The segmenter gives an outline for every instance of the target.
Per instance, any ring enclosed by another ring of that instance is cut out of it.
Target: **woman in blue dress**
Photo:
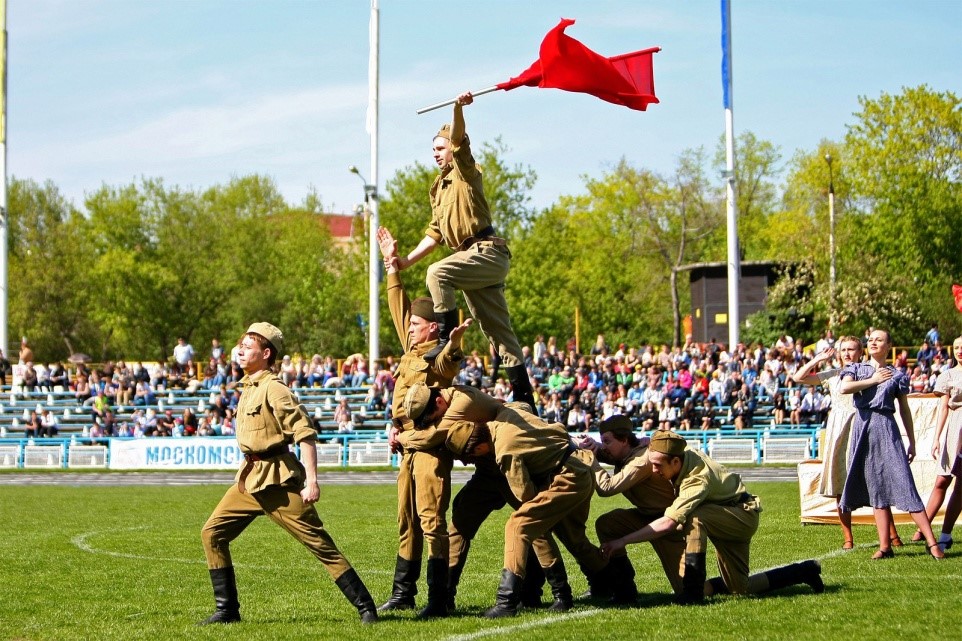
[[[891,339],[888,331],[876,329],[870,333],[867,344],[868,362],[849,364],[842,369],[840,390],[844,394],[853,394],[856,411],[850,434],[850,465],[840,501],[840,509],[848,513],[864,506],[872,506],[881,547],[871,558],[880,559],[894,557],[889,538],[891,514],[887,508],[895,507],[909,513],[924,536],[930,554],[938,560],[944,556],[936,541],[928,521],[909,466],[915,455],[915,441],[913,421],[907,398],[909,387],[908,376],[885,364],[886,358],[891,349]],[[895,416],[896,408],[900,414],[908,439],[908,449],[904,447]]]

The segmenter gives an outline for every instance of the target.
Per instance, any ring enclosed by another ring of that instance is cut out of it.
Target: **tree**
[[[918,324],[902,329],[916,338],[922,334],[929,322],[937,321],[958,326],[950,290],[951,280],[962,275],[962,228],[957,222],[962,219],[962,100],[951,92],[937,92],[923,85],[904,89],[900,95],[881,94],[877,99],[860,98],[861,109],[846,135],[844,152],[848,158],[855,206],[863,215],[854,219],[859,240],[859,254],[885,258],[899,265],[898,273],[909,270],[913,277],[901,291],[907,303],[920,311]]]
[[[89,316],[91,304],[90,290],[97,284],[90,281],[87,269],[90,249],[85,231],[85,221],[78,211],[68,203],[54,184],[48,181],[41,186],[34,181],[11,178],[9,194],[9,240],[10,326],[14,334],[29,336],[36,357],[45,356],[44,360],[62,359],[90,343],[98,333]]]

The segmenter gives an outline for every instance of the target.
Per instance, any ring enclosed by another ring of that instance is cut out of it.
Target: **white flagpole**
[[[371,142],[371,163],[370,184],[372,188],[367,199],[369,210],[369,361],[368,373],[373,376],[375,364],[379,356],[379,280],[381,265],[376,235],[379,224],[378,208],[379,204],[378,183],[378,132],[379,62],[379,0],[371,0],[371,11],[369,31],[369,103],[367,115],[367,127]]]
[[[730,8],[730,0],[721,0],[722,16],[722,37],[723,59],[722,66],[726,135],[727,222],[727,265],[728,287],[728,349],[731,354],[739,342],[740,321],[739,302],[740,261],[737,223],[734,133],[732,99],[731,15]]]
[[[9,220],[7,206],[7,148],[6,143],[7,87],[7,37],[6,22],[7,0],[0,0],[0,55],[0,173],[2,173],[2,185],[0,185],[0,347],[3,351],[5,357],[9,359],[8,342],[8,244]]]

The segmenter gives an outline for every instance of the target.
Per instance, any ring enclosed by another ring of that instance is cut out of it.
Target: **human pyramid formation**
[[[509,504],[513,511],[505,526],[504,563],[494,605],[484,613],[489,619],[516,615],[522,607],[540,606],[543,583],[550,585],[553,612],[573,608],[572,591],[556,539],[572,554],[588,580],[592,601],[628,605],[636,601],[635,573],[625,549],[628,544],[651,541],[678,602],[690,604],[719,593],[758,593],[804,583],[818,593],[824,590],[819,562],[811,559],[750,576],[749,547],[759,524],[760,503],[736,474],[686,446],[684,438],[672,432],[658,432],[650,439],[637,439],[630,420],[617,414],[600,424],[602,445],[588,438],[575,444],[563,426],[546,422],[535,415],[532,388],[509,317],[503,289],[511,258],[505,240],[496,235],[466,132],[462,108],[474,99],[466,92],[455,101],[452,123],[443,126],[433,140],[433,155],[441,171],[429,191],[433,213],[424,238],[407,256],[399,255],[396,241],[384,227],[376,232],[387,273],[387,295],[394,325],[405,351],[397,369],[389,443],[401,456],[398,480],[399,547],[391,597],[379,607],[324,528],[317,513],[316,438],[309,415],[270,368],[284,344],[281,330],[265,322],[253,323],[239,343],[238,360],[246,375],[238,412],[237,440],[246,460],[236,479],[204,526],[202,535],[217,608],[204,624],[240,621],[239,604],[229,545],[258,515],[266,514],[305,545],[319,559],[365,623],[376,622],[379,611],[413,609],[426,547],[427,601],[417,618],[443,617],[451,612],[473,537],[489,514]],[[450,384],[459,370],[462,337],[473,319],[460,323],[455,296],[461,290],[472,315],[501,358],[513,388],[513,402],[505,403],[471,387]],[[453,252],[427,269],[429,296],[408,300],[398,272],[427,256],[442,243]],[[624,494],[634,507],[606,512],[595,524],[600,547],[585,534],[591,499],[596,492],[601,496]],[[455,457],[475,466],[474,474],[454,498],[450,524],[445,520],[451,499],[451,471]],[[706,553],[709,540],[714,544],[721,576],[707,580]],[[303,466],[287,447],[299,443]],[[600,464],[615,464],[613,475]]]

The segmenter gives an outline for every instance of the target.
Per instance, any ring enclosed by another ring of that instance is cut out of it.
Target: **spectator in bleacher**
[[[235,434],[236,428],[235,411],[231,408],[227,408],[221,427],[221,436],[231,436]]]
[[[138,381],[136,385],[132,403],[133,405],[143,407],[149,405],[153,405],[156,401],[154,393],[149,384],[143,381]]]
[[[195,356],[194,348],[188,343],[184,337],[178,337],[177,342],[173,350],[173,357],[175,362],[185,369],[188,363],[194,360]]]
[[[239,389],[239,383],[243,376],[243,372],[238,364],[232,361],[229,365],[225,379],[225,383],[228,390]]]
[[[834,335],[831,329],[827,329],[821,338],[816,342],[815,351],[816,354],[823,352],[829,349],[834,348],[835,344],[835,340]]]
[[[69,387],[69,377],[61,361],[56,363],[50,367],[49,382],[55,392],[58,387],[62,390],[67,390]]]
[[[164,411],[163,415],[158,416],[156,424],[158,435],[163,436],[171,436],[174,434],[177,423],[172,410],[168,408]]]
[[[6,358],[2,349],[0,349],[0,386],[5,386],[7,383],[7,375],[11,372],[12,368],[10,361]]]
[[[925,337],[925,341],[929,343],[929,345],[933,345],[941,342],[937,323],[932,323],[930,330],[926,333]]]
[[[748,409],[744,401],[740,398],[736,398],[734,404],[730,407],[728,415],[728,421],[733,424],[736,430],[742,430],[750,426],[751,417]]]
[[[221,384],[225,382],[225,377],[221,371],[217,360],[211,357],[204,369],[201,387],[208,390],[217,389]]]
[[[91,414],[93,418],[98,418],[102,420],[107,410],[111,408],[111,404],[104,389],[97,391],[97,395],[93,397],[90,407]]]
[[[784,393],[780,390],[774,394],[772,404],[773,418],[776,425],[782,425],[786,423],[786,414],[788,411],[788,405]]]
[[[909,464],[915,457],[915,438],[912,414],[907,401],[909,385],[906,376],[885,363],[891,347],[890,334],[884,330],[873,330],[870,335],[867,347],[869,362],[849,364],[842,369],[840,390],[845,394],[853,394],[856,411],[851,431],[850,464],[840,503],[841,510],[849,512],[864,506],[873,506],[880,546],[873,559],[894,557],[890,537],[891,513],[887,508],[893,506],[910,513],[925,538],[929,553],[936,558],[945,557],[933,534],[916,487]],[[909,442],[906,450],[894,415],[897,408]]]
[[[155,390],[166,390],[169,384],[168,378],[169,376],[169,368],[166,360],[161,360],[151,372],[150,381],[151,388]]]
[[[27,337],[22,337],[20,346],[18,362],[21,365],[25,365],[34,361],[34,354],[28,343]]]
[[[36,366],[37,382],[37,387],[39,391],[52,392],[52,384],[50,380],[50,373],[49,364],[39,364]]]
[[[80,405],[84,405],[91,396],[91,391],[87,377],[83,375],[78,375],[74,388],[74,395],[76,402]]]
[[[678,420],[678,408],[672,405],[669,398],[665,396],[659,409],[658,422],[658,429],[662,431],[676,429]]]
[[[712,372],[711,379],[709,382],[709,397],[717,408],[724,405],[725,384],[721,377],[720,371],[716,369]]]
[[[921,368],[924,372],[928,370],[935,355],[935,351],[927,341],[923,341],[921,346],[917,353],[916,358],[917,366]]]
[[[799,408],[799,415],[800,423],[803,422],[809,425],[813,423],[820,424],[823,401],[821,394],[816,386],[809,386],[802,398]]]
[[[41,435],[42,428],[41,419],[36,410],[31,410],[28,418],[24,425],[24,438],[33,438]]]
[[[700,427],[697,407],[693,399],[686,399],[679,413],[678,430],[690,430],[695,428],[696,426]]]
[[[21,386],[24,391],[32,392],[37,388],[38,382],[38,376],[32,361],[29,361],[24,364],[23,374],[21,380]]]
[[[800,426],[801,422],[801,393],[800,388],[792,388],[786,401],[787,409],[789,413],[789,421],[792,426]]]
[[[710,399],[705,399],[699,413],[700,425],[701,429],[705,430],[717,428],[717,411]]]
[[[114,412],[112,410],[108,410],[103,417],[101,424],[101,429],[104,436],[108,437],[119,436],[119,430]]]
[[[222,361],[225,355],[224,349],[220,342],[218,338],[213,338],[211,342],[211,350],[210,357],[214,360],[218,362]]]
[[[353,432],[353,427],[352,412],[347,398],[342,398],[338,405],[335,409],[333,418],[338,427],[338,433],[349,433]]]
[[[928,375],[924,373],[921,366],[916,366],[913,370],[909,382],[909,388],[912,393],[922,393],[924,392],[928,382]]]
[[[195,413],[189,408],[184,408],[181,418],[181,428],[182,426],[184,436],[195,436],[198,426],[198,419]]]
[[[312,357],[310,362],[307,366],[307,373],[306,386],[312,389],[315,385],[322,386],[323,384],[325,370],[322,357],[318,354],[314,354]]]
[[[566,425],[569,432],[588,432],[590,428],[590,418],[583,408],[580,402],[576,402],[569,406],[568,413],[566,421]]]
[[[637,420],[641,429],[645,431],[651,431],[657,429],[659,416],[659,409],[654,401],[648,400],[643,403],[637,414]]]

